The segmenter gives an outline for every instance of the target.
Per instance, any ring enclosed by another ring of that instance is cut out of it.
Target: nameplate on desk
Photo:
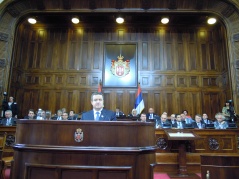
[[[185,133],[179,132],[177,133],[169,133],[167,134],[171,137],[196,137],[191,133]]]

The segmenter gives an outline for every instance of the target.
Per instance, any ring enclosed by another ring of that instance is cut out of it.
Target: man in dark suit
[[[61,109],[60,109],[56,112],[58,113],[51,118],[53,120],[62,120],[62,115],[63,113]]]
[[[174,117],[176,117],[176,122],[173,124],[172,125],[173,128],[184,129],[185,127],[185,121],[182,121],[182,118],[180,114],[178,114]]]
[[[7,118],[2,119],[1,124],[1,125],[6,126],[15,126],[16,124],[16,118],[13,118],[12,115],[12,111],[11,110],[7,110],[6,112],[5,110],[5,117]]]
[[[147,119],[151,120],[149,121],[154,121],[155,123],[155,128],[157,128],[157,127],[158,122],[159,124],[160,118],[157,114],[154,113],[154,109],[153,108],[149,108],[147,115],[146,114]]]
[[[119,117],[124,115],[125,114],[121,111],[120,110],[117,106],[115,113],[116,117]]]
[[[204,129],[205,128],[205,124],[203,120],[202,119],[201,115],[197,114],[195,116],[195,122],[192,123],[192,127],[198,129]]]
[[[28,114],[28,116],[25,116],[24,119],[28,119],[31,120],[36,119],[36,116],[33,109],[29,109]]]
[[[78,116],[77,113],[76,115],[74,110],[70,110],[68,120],[77,120]]]
[[[208,119],[208,115],[205,113],[203,113],[202,120],[205,124],[213,124],[213,121],[210,119]]]
[[[6,110],[11,110],[12,112],[12,116],[16,118],[17,118],[18,112],[18,106],[16,102],[14,102],[14,98],[11,96],[10,95],[9,100]]]
[[[104,105],[104,101],[103,94],[98,92],[91,94],[91,103],[93,107],[93,110],[91,110],[82,114],[82,116],[81,120],[87,120],[104,121],[115,121],[116,119],[116,117],[115,112],[109,110],[103,109]]]
[[[171,124],[167,119],[167,115],[166,114],[162,114],[160,119],[162,119],[158,121],[156,128],[171,128]]]

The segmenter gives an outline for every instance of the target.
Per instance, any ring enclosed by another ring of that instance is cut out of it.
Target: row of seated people
[[[140,116],[140,120],[143,121],[147,122],[148,121],[154,121],[155,123],[155,128],[170,128],[183,129],[187,128],[187,129],[191,128],[200,129],[222,129],[233,128],[237,128],[236,124],[235,123],[231,123],[225,120],[225,116],[221,113],[217,113],[215,116],[215,121],[208,119],[206,114],[203,114],[203,118],[200,114],[195,115],[195,119],[194,120],[191,118],[183,118],[181,114],[171,115],[171,117],[172,118],[168,119],[166,114],[162,114],[159,118],[159,116],[153,116],[156,117],[152,120],[153,119],[147,119],[147,115],[144,113],[143,112]]]
[[[235,124],[227,123],[229,122],[225,121],[225,117],[222,113],[218,113],[215,115],[216,121],[211,121],[213,120],[208,119],[207,114],[204,113],[203,116],[199,115],[200,114],[195,115],[195,119],[194,121],[191,117],[184,113],[175,115],[176,114],[171,115],[170,119],[167,118],[167,113],[165,112],[159,117],[158,115],[154,114],[154,112],[152,108],[150,108],[148,114],[143,113],[139,116],[135,119],[139,120],[143,122],[155,122],[155,128],[177,128],[181,129],[186,128],[199,128],[197,129],[212,128],[218,129],[235,128]],[[31,109],[28,111],[28,115],[23,118],[26,119],[51,120],[80,120],[79,116],[75,114],[73,110],[70,111],[69,114],[60,110],[57,111],[57,114],[52,117],[48,116],[44,110],[40,110],[41,114],[36,116],[34,112],[35,111]],[[12,110],[8,110],[4,112],[6,118],[1,121],[1,124],[5,126],[11,126],[16,125],[16,118],[12,117]],[[132,112],[132,116],[129,117],[136,117],[134,114],[135,110],[133,108]],[[116,111],[116,117],[117,115],[117,109]]]
[[[35,114],[34,110],[30,109],[28,112],[28,115],[24,117],[24,119],[37,120],[78,120],[80,119],[78,115],[73,112],[75,111],[71,110],[69,113],[69,116],[67,112],[62,112],[62,110],[58,110],[56,115],[52,116],[47,113],[46,111],[42,110],[41,109],[39,113],[38,111],[38,115]],[[13,114],[11,110],[6,110],[4,114],[5,114],[5,119],[4,117],[1,121],[1,125],[4,126],[15,126],[16,124],[17,118],[13,117]]]

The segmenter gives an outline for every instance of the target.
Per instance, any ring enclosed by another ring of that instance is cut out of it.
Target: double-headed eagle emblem
[[[119,59],[117,60],[111,60],[111,70],[112,74],[118,77],[123,77],[127,75],[128,73],[129,75],[130,69],[130,60],[125,60],[124,62],[123,58],[124,58],[120,53],[120,56],[116,57]]]
[[[77,130],[76,128],[76,131],[74,135],[74,138],[76,142],[82,142],[83,140],[83,133],[82,129],[78,128]]]

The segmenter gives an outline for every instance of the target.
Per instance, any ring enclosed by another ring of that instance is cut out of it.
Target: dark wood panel
[[[11,94],[19,94],[16,101],[21,103],[20,116],[24,116],[29,106],[29,99],[23,99],[24,91],[32,92],[38,90],[40,98],[35,96],[34,103],[30,106],[36,110],[40,107],[51,111],[55,111],[59,108],[65,107],[68,109],[74,109],[79,112],[91,109],[90,98],[90,94],[97,90],[99,80],[103,80],[102,76],[104,68],[104,42],[125,43],[131,41],[137,44],[138,50],[137,49],[138,81],[140,82],[143,93],[148,95],[154,93],[154,91],[169,91],[174,97],[180,92],[185,93],[185,99],[177,100],[165,109],[160,107],[161,103],[155,103],[156,99],[147,97],[147,102],[145,99],[146,112],[148,107],[152,104],[159,114],[166,110],[175,113],[179,111],[178,106],[181,106],[182,100],[189,101],[193,114],[204,111],[203,98],[198,98],[201,93],[209,91],[219,95],[227,90],[227,95],[223,99],[231,96],[230,84],[228,86],[228,71],[225,71],[225,64],[222,59],[222,55],[226,58],[226,54],[225,38],[217,38],[215,34],[224,34],[225,30],[220,28],[218,29],[203,27],[205,30],[199,27],[158,27],[136,28],[130,25],[127,28],[122,26],[113,28],[111,27],[98,27],[90,26],[86,28],[68,27],[63,26],[58,28],[50,26],[44,29],[37,26],[35,28],[20,26],[17,32],[19,38],[15,44],[15,59],[11,85]],[[130,112],[134,106],[136,89],[122,88],[121,104],[125,113]],[[106,88],[107,93],[111,94],[104,105],[113,111],[118,104],[114,98],[117,97],[117,88]],[[191,103],[191,91],[197,96],[197,103]],[[67,102],[68,100],[63,96],[72,93],[73,103]],[[218,107],[212,106],[208,112],[213,116],[215,111],[218,111]],[[44,100],[45,91],[49,91],[49,101]],[[162,104],[167,104],[168,99],[160,98]],[[22,48],[23,44],[27,48]],[[198,112],[193,110],[198,108]],[[77,101],[83,98],[83,101]]]

